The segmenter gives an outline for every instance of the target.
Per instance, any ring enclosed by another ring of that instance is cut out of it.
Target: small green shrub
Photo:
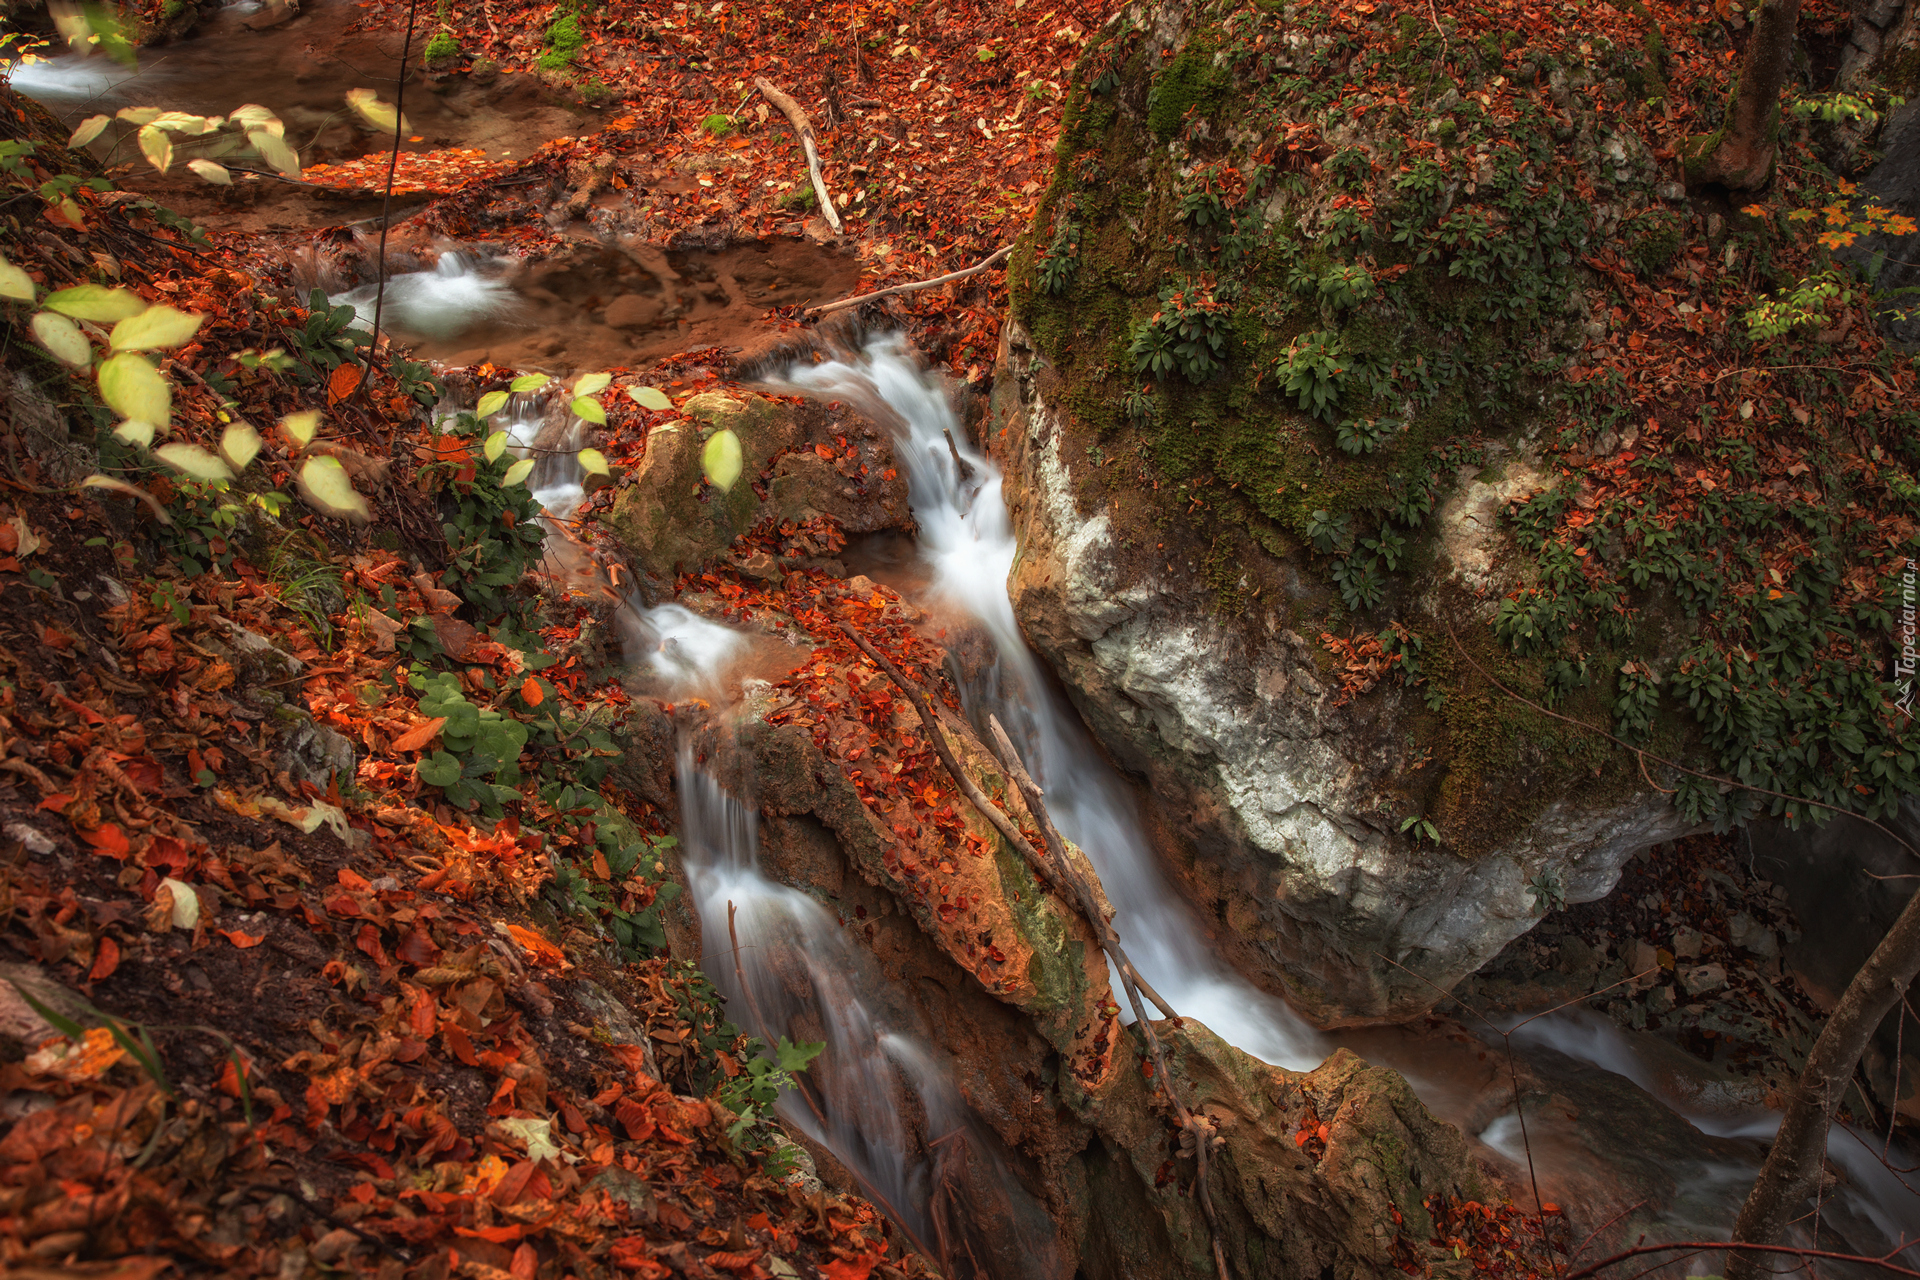
[[[1157,378],[1178,369],[1190,382],[1203,382],[1224,367],[1229,316],[1228,307],[1209,289],[1191,287],[1163,292],[1161,309],[1137,328],[1130,350],[1138,372]]]

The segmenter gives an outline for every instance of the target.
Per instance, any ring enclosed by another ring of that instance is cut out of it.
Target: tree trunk
[[[1733,102],[1724,129],[1709,139],[1712,149],[1700,157],[1691,177],[1700,182],[1717,182],[1736,190],[1753,190],[1765,186],[1773,169],[1778,103],[1791,62],[1801,0],[1764,0],[1750,38]]]
[[[1822,1030],[1795,1085],[1780,1130],[1733,1230],[1733,1241],[1758,1244],[1779,1243],[1789,1222],[1800,1215],[1822,1173],[1831,1114],[1845,1091],[1870,1037],[1920,972],[1920,895],[1918,891],[1852,980]],[[1760,1272],[1761,1254],[1737,1251],[1728,1254],[1725,1280],[1753,1280]]]

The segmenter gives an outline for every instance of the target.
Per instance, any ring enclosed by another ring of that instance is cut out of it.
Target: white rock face
[[[1160,826],[1187,847],[1175,872],[1206,918],[1224,921],[1215,941],[1254,980],[1285,992],[1303,1014],[1327,1026],[1403,1018],[1437,1002],[1438,993],[1481,965],[1542,917],[1530,880],[1578,903],[1605,895],[1633,850],[1683,834],[1688,824],[1653,791],[1604,806],[1553,803],[1493,850],[1470,859],[1402,836],[1393,782],[1418,764],[1405,729],[1417,704],[1387,685],[1344,706],[1319,666],[1318,644],[1281,627],[1253,641],[1246,626],[1231,631],[1206,607],[1204,590],[1189,576],[1125,568],[1143,558],[1117,545],[1106,514],[1081,512],[1061,453],[1062,411],[1044,401],[1045,375],[1019,328],[1011,326],[1002,349],[992,428],[1021,547],[1010,584],[1022,629],[1060,676],[1101,742],[1126,769],[1145,776]],[[1500,504],[1536,479],[1515,462],[1497,484],[1470,483],[1442,512],[1439,532],[1451,570],[1470,591],[1494,586],[1500,537],[1495,520]]]

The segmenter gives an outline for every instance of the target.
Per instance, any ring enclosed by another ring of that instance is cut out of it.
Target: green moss
[[[428,42],[423,51],[423,59],[429,64],[451,61],[459,56],[461,49],[458,39],[450,32],[442,31],[435,34]]]
[[[1160,76],[1149,96],[1147,125],[1154,134],[1165,141],[1178,132],[1189,109],[1197,107],[1203,115],[1215,110],[1227,97],[1231,89],[1231,79],[1225,71],[1215,65],[1215,43],[1204,36],[1189,41]]]
[[[565,70],[573,61],[586,42],[577,17],[570,12],[554,22],[545,33],[544,42],[548,49],[536,62],[541,70],[552,72]]]
[[[1675,259],[1686,242],[1687,226],[1684,220],[1676,215],[1658,209],[1631,221],[1623,233],[1627,256],[1643,276],[1650,278],[1660,273]]]

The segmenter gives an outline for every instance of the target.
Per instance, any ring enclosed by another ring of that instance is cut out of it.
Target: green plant
[[[825,1043],[793,1043],[782,1035],[773,1047],[773,1056],[756,1055],[747,1062],[743,1073],[726,1081],[717,1092],[718,1099],[738,1117],[728,1131],[730,1139],[739,1144],[752,1127],[762,1123],[770,1116],[782,1091],[795,1086],[795,1076],[803,1072],[825,1048]]]
[[[1399,420],[1391,418],[1369,418],[1365,419],[1343,419],[1336,430],[1336,444],[1346,453],[1356,455],[1373,453],[1381,443],[1399,429]]]
[[[1549,867],[1544,867],[1526,881],[1525,888],[1533,896],[1533,908],[1543,916],[1551,911],[1564,910],[1567,905],[1564,884],[1559,871]]]
[[[457,58],[462,51],[458,38],[449,31],[443,30],[436,33],[427,43],[423,51],[423,61],[428,64],[445,63]]]
[[[468,411],[443,424],[446,433],[476,441],[486,434],[484,447],[462,460],[428,464],[429,484],[442,484],[443,532],[451,552],[441,583],[457,591],[489,621],[522,613],[522,601],[513,590],[541,558],[545,533],[536,518],[542,509],[523,483],[531,470],[530,460],[508,461],[503,432],[489,434],[481,416]]]
[[[548,50],[537,59],[538,69],[555,72],[566,70],[587,42],[576,15],[568,12],[549,26],[543,37],[543,42]]]
[[[1224,367],[1230,314],[1226,305],[1209,286],[1192,284],[1185,288],[1163,291],[1160,308],[1137,328],[1130,349],[1137,371],[1155,378],[1178,369],[1190,382],[1203,382]]]
[[[421,782],[440,788],[449,802],[465,810],[477,809],[493,819],[501,814],[501,801],[518,800],[519,759],[530,733],[525,724],[491,707],[478,707],[465,698],[458,675],[448,671],[429,676],[415,672],[408,680],[420,694],[419,709],[422,715],[446,718],[439,732],[443,746],[418,762],[416,769]]]
[[[668,945],[660,910],[679,895],[681,886],[665,878],[665,859],[678,842],[676,837],[645,834],[590,789],[604,773],[604,755],[599,769],[569,769],[580,781],[550,780],[541,788],[540,795],[558,813],[594,824],[594,848],[584,857],[558,859],[548,895],[560,906],[586,916],[610,935],[623,956],[638,960],[659,951]]]
[[[1310,513],[1307,520],[1306,533],[1315,550],[1327,554],[1340,550],[1349,544],[1350,517],[1344,514],[1337,516],[1321,508]]]
[[[1341,381],[1349,370],[1339,335],[1330,331],[1316,331],[1297,338],[1280,360],[1277,371],[1286,393],[1294,397],[1300,408],[1312,417],[1332,422],[1341,392]]]
[[[700,123],[700,129],[711,136],[716,138],[723,137],[732,131],[733,127],[732,117],[721,112],[707,115]]]
[[[1621,667],[1616,687],[1616,697],[1612,708],[1618,736],[1630,742],[1644,742],[1651,732],[1659,698],[1657,677],[1642,662],[1630,661]]]
[[[1398,828],[1401,833],[1410,833],[1416,844],[1424,840],[1430,841],[1437,846],[1441,843],[1441,837],[1435,824],[1422,814],[1404,818]]]

